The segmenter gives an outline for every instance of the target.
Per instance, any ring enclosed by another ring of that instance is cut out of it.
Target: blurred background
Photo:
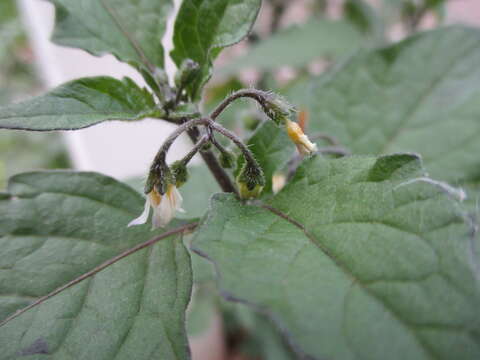
[[[253,87],[280,92],[301,109],[302,90],[309,77],[318,75],[341,61],[360,48],[382,46],[401,39],[418,31],[451,24],[480,25],[480,0],[264,0],[257,24],[248,38],[223,52],[216,62],[215,74],[204,94],[204,109],[211,108],[230,92],[243,87]],[[5,188],[8,177],[16,173],[40,169],[74,168],[79,170],[98,171],[138,185],[150,162],[164,139],[172,129],[171,125],[160,121],[147,120],[137,123],[110,122],[71,133],[26,133],[19,131],[0,131],[0,191]],[[59,47],[48,41],[54,22],[53,6],[46,1],[36,0],[0,0],[0,106],[39,94],[66,81],[83,76],[108,75],[118,78],[129,76],[143,84],[139,75],[126,65],[118,62],[111,56],[96,58],[80,50]],[[205,286],[199,286],[188,323],[188,329],[193,341],[194,359],[290,359],[295,358],[284,347],[278,335],[266,321],[240,306],[220,304],[209,289],[211,278],[205,264],[196,264],[199,283],[204,282]],[[237,102],[222,115],[222,123],[245,137],[262,119],[256,107],[248,102]],[[189,216],[201,215],[203,204],[193,195],[187,208],[191,209]],[[175,146],[173,158],[180,158],[189,146],[188,140],[184,139]],[[163,41],[167,51],[171,49],[172,21]],[[207,177],[202,177],[206,191],[216,191],[216,185]],[[167,59],[167,72],[172,76],[176,70],[173,63]],[[216,315],[218,307],[222,309],[223,321]],[[181,1],[176,1],[176,9]]]

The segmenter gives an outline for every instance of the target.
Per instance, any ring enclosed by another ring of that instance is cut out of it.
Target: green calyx
[[[232,168],[234,165],[236,161],[236,158],[234,154],[229,151],[225,151],[220,154],[219,159],[220,165],[224,168]]]
[[[169,184],[175,184],[175,178],[171,170],[165,162],[159,163],[153,163],[150,169],[145,186],[144,193],[147,194],[151,192],[155,188],[158,193],[162,195],[166,193]]]
[[[188,172],[187,167],[182,161],[175,161],[171,166],[171,170],[173,175],[175,179],[175,183],[177,188],[181,187],[181,186],[187,182],[189,176]]]
[[[240,196],[242,199],[246,199],[257,198],[261,193],[265,184],[265,178],[263,172],[261,168],[246,161],[236,179],[237,184]]]
[[[192,82],[193,82],[196,77],[199,73],[200,67],[198,63],[190,59],[185,59],[182,63],[179,69],[175,75],[174,82],[175,80],[175,85],[178,89],[182,89]]]
[[[292,114],[295,110],[293,106],[281,96],[274,93],[268,93],[265,98],[266,115],[278,125],[283,124]]]

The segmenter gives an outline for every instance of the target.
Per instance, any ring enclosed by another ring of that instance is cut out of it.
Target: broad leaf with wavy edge
[[[354,154],[378,154],[407,151],[421,154],[427,170],[432,177],[452,182],[463,181],[473,181],[479,178],[480,154],[480,76],[480,30],[471,28],[452,27],[419,34],[396,44],[378,50],[361,52],[327,74],[313,81],[311,87],[298,102],[308,106],[311,114],[310,132],[321,131],[337,137],[343,145],[351,149]]]
[[[41,131],[60,130],[73,130],[88,127],[109,120],[140,120],[158,111],[155,107],[155,102],[151,94],[145,89],[140,88],[129,78],[125,78],[121,81],[110,77],[93,77],[74,80],[64,84],[43,95],[29,99],[23,102],[0,108],[0,128]]]
[[[198,97],[202,87],[211,75],[212,62],[224,47],[232,45],[242,40],[249,32],[254,23],[261,5],[261,0],[184,0],[176,18],[173,41],[175,48],[170,54],[178,67],[186,59],[192,59],[200,65],[200,72],[193,84],[189,86],[189,93],[194,97]]]
[[[228,298],[245,302],[268,314],[285,333],[298,351],[317,359],[410,359],[478,359],[480,355],[480,319],[477,314],[480,301],[480,286],[472,265],[473,260],[471,229],[466,226],[458,205],[446,194],[444,185],[427,179],[417,157],[406,154],[380,157],[352,157],[335,160],[314,157],[305,161],[289,184],[268,203],[243,204],[230,195],[218,194],[213,198],[210,210],[193,243],[194,250],[207,257],[216,265],[220,286]]]
[[[164,50],[161,43],[166,27],[166,22],[173,5],[171,0],[47,0],[55,5],[56,13],[56,22],[52,40],[58,44],[83,49],[98,56],[108,53],[115,55],[121,61],[129,63],[140,69],[149,70],[152,74],[157,68],[164,68]]]
[[[184,324],[184,315],[190,296],[192,277],[189,256],[180,239],[173,236],[125,258],[78,284],[71,287],[11,320],[0,328],[0,359],[22,358],[36,354],[46,359],[70,358],[81,359],[189,359]],[[161,233],[151,231],[149,225],[127,228],[127,224],[143,210],[144,198],[127,186],[111,178],[95,173],[51,172],[19,174],[11,179],[7,194],[0,195],[0,312],[2,319],[120,253]]]

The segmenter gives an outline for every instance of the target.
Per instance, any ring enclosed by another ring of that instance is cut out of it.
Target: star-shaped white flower
[[[151,207],[153,208],[152,227],[157,228],[166,226],[174,217],[176,212],[183,212],[185,211],[181,208],[183,200],[181,195],[175,185],[169,184],[166,192],[163,196],[154,188],[147,196],[144,211],[140,216],[129,223],[128,227],[136,225],[145,224],[148,219]]]

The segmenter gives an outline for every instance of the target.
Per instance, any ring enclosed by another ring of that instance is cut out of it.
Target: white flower
[[[312,143],[304,133],[300,126],[295,122],[287,120],[286,125],[287,133],[290,138],[295,144],[298,150],[301,155],[309,155],[317,151],[317,147],[316,144]]]
[[[185,212],[181,207],[183,199],[180,193],[174,184],[168,184],[167,191],[163,196],[154,188],[147,196],[144,211],[140,216],[129,223],[128,227],[135,225],[145,224],[148,219],[151,206],[153,209],[152,226],[155,228],[163,227],[169,223],[174,218],[176,211]]]

